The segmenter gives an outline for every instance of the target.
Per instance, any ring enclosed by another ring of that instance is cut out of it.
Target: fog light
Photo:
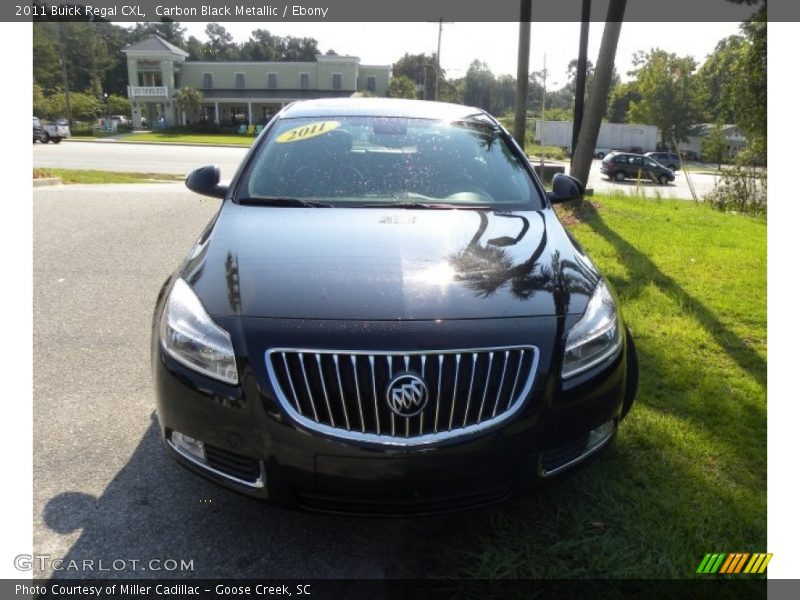
[[[613,435],[615,428],[615,424],[614,419],[605,423],[599,427],[590,431],[585,452],[590,452],[594,449],[603,444]]]
[[[176,449],[202,462],[206,461],[205,451],[203,442],[190,437],[182,433],[175,431],[171,432],[171,440]]]

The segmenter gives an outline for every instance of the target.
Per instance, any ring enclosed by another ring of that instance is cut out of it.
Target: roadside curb
[[[95,143],[131,144],[136,145],[153,145],[176,146],[185,146],[227,148],[250,148],[252,144],[220,144],[200,142],[178,142],[160,141],[144,140],[140,141],[130,140],[106,139],[84,139],[70,138],[62,141],[66,142]]]
[[[62,179],[57,177],[52,177],[50,178],[39,178],[33,179],[33,187],[40,187],[60,185],[63,184]]]

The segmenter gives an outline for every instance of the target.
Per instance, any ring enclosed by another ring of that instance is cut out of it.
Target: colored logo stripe
[[[765,572],[767,566],[773,555],[772,553],[707,553],[704,557],[697,569],[697,574],[738,574],[742,573],[749,574],[761,574]]]
[[[726,555],[724,552],[720,554],[706,554],[704,558],[701,562],[697,570],[697,573],[717,573]]]
[[[768,563],[771,559],[773,555],[772,553],[759,553],[757,554],[753,554],[751,559],[744,571],[744,573],[764,573],[765,570]]]

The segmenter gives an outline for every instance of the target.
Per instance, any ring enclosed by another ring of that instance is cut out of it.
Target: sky
[[[333,48],[337,53],[359,56],[363,64],[392,64],[405,53],[435,53],[437,43],[438,23],[290,23],[283,22],[253,23],[225,22],[224,26],[238,43],[247,40],[252,30],[262,28],[280,36],[311,37],[317,39],[322,53]],[[487,63],[495,75],[516,74],[518,23],[446,23],[443,28],[441,63],[450,79],[465,76],[470,63],[477,58]],[[737,23],[649,23],[632,22],[623,24],[617,52],[617,69],[624,81],[631,66],[631,58],[636,51],[658,47],[682,56],[691,54],[700,64],[712,52],[718,41],[739,31]],[[578,53],[579,23],[532,23],[530,71],[541,71],[546,53],[549,87],[559,87],[565,83],[567,66]],[[601,21],[590,26],[589,59],[595,63],[604,26]],[[185,23],[187,33],[205,41],[205,23]]]

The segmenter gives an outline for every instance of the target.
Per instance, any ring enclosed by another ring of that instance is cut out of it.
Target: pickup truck
[[[69,126],[66,120],[59,120],[52,124],[44,126],[38,118],[33,117],[33,138],[34,144],[37,140],[43,143],[47,143],[52,142],[57,144],[63,139],[68,138],[70,134]]]

